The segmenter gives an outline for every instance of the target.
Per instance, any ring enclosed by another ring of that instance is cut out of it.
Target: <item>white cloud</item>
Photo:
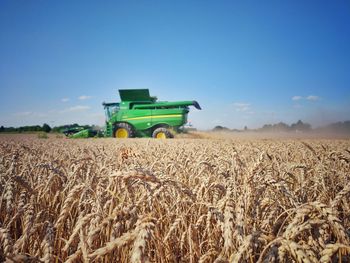
[[[67,98],[63,98],[62,97],[61,102],[68,102],[70,99],[66,97]]]
[[[72,106],[74,107],[67,108],[60,112],[64,113],[67,112],[72,112],[85,111],[91,108],[88,106],[78,105],[76,106]]]
[[[19,112],[13,114],[16,116],[28,116],[32,114],[32,112],[28,111],[24,111],[26,112]]]
[[[36,113],[33,113],[34,118],[35,117],[42,118],[48,116],[48,114],[46,113],[34,112]]]
[[[304,98],[301,96],[293,96],[292,99],[294,101],[300,100]]]
[[[40,118],[48,116],[48,114],[47,113],[39,112],[34,112],[27,111],[23,112],[18,112],[13,114],[14,116],[21,117],[36,117]]]
[[[222,124],[222,120],[220,119],[216,119],[212,120],[212,122],[213,125],[219,124]]]
[[[293,96],[292,99],[293,101],[297,101],[305,99],[311,101],[315,101],[320,100],[320,97],[315,95],[310,95],[306,97],[298,96]]]
[[[308,95],[310,96],[306,97],[306,99],[312,101],[316,101],[320,99],[320,97],[318,96],[312,95]]]
[[[250,105],[249,103],[237,102],[235,103],[233,103],[234,108],[235,106],[236,111],[245,112],[250,110]]]
[[[232,104],[236,107],[247,107],[251,105],[248,103],[244,103],[239,102]]]
[[[81,100],[87,100],[91,98],[93,96],[81,95],[83,96],[79,96],[78,99]]]

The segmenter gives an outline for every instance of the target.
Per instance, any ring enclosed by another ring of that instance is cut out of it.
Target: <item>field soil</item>
[[[40,138],[36,135],[0,135],[0,262],[247,262],[350,262],[350,140],[275,136],[237,136],[213,133],[190,133],[171,140],[102,138],[98,139],[69,139],[56,135]]]

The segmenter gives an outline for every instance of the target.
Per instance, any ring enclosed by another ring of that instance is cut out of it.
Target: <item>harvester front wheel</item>
[[[174,137],[173,135],[167,128],[161,127],[162,128],[158,128],[153,131],[152,136],[153,138],[162,139],[172,138]]]
[[[120,123],[116,125],[114,134],[116,138],[130,138],[134,137],[134,131],[133,129],[129,124],[125,123]]]

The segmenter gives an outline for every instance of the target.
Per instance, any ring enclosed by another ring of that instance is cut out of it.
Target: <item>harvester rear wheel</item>
[[[166,128],[162,127],[155,129],[152,134],[153,139],[154,138],[161,139],[173,138],[174,137],[172,133]]]
[[[119,123],[115,126],[114,137],[119,138],[131,138],[135,136],[134,131],[132,127],[129,124],[125,123]]]

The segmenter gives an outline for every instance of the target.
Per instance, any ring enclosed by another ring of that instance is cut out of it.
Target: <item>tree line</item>
[[[42,126],[38,125],[34,125],[17,127],[8,127],[0,126],[0,132],[18,133],[27,132],[44,132],[48,133],[51,132],[55,132],[60,133],[67,129],[77,128],[90,129],[95,129],[96,127],[97,126],[84,125],[80,125],[76,123],[58,126],[51,128],[48,124],[44,123]]]
[[[338,122],[334,123],[321,127],[313,129],[309,123],[305,123],[300,120],[295,123],[289,125],[285,123],[281,122],[274,124],[264,124],[261,128],[253,129],[249,129],[246,125],[243,130],[234,129],[232,130],[224,126],[215,126],[212,131],[235,131],[239,132],[244,131],[250,131],[273,132],[306,132],[310,131],[319,132],[333,132],[337,133],[350,134],[350,121]]]
[[[12,132],[16,133],[27,132],[45,132],[47,133],[51,131],[52,129],[48,124],[44,123],[42,126],[38,125],[25,126],[17,127],[8,127],[0,126],[0,132]]]

